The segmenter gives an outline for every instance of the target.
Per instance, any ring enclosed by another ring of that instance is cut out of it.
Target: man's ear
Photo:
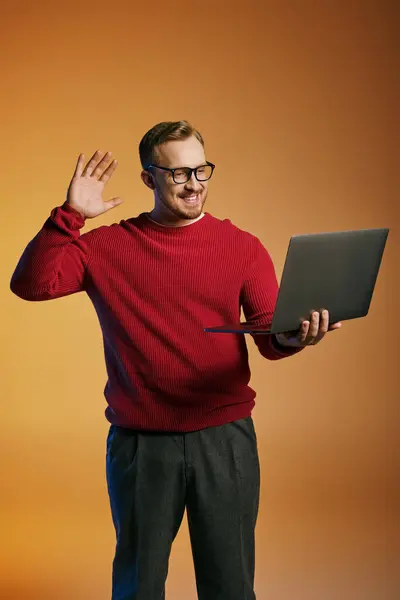
[[[154,191],[155,190],[155,186],[154,182],[153,177],[148,171],[144,170],[141,173],[141,177],[146,186],[150,188],[150,189]]]

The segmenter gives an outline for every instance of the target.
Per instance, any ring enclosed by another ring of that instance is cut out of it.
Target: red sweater
[[[111,226],[103,226],[80,235],[85,219],[77,212],[66,204],[54,209],[43,227],[26,248],[12,277],[11,290],[23,300],[44,301],[83,291],[88,294],[96,310],[102,331],[108,379],[105,389],[107,403],[106,418],[112,423],[131,428],[183,432],[224,424],[250,415],[254,405],[255,391],[249,386],[250,372],[245,334],[205,333],[204,328],[239,321],[241,305],[247,321],[255,320],[261,324],[271,323],[279,286],[270,256],[255,236],[236,227],[227,219],[221,220],[207,213],[200,220],[184,227],[166,227],[151,221],[145,213]],[[272,335],[253,335],[254,340],[263,357],[274,360],[295,354],[299,350],[280,347]]]

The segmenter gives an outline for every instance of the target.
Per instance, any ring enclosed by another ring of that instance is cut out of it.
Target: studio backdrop
[[[271,254],[279,280],[291,234],[390,226],[391,230],[368,317],[343,323],[342,330],[330,333],[321,344],[283,361],[269,362],[260,356],[252,339],[247,336],[252,374],[251,385],[257,392],[254,416],[260,455],[262,484],[257,536],[256,591],[260,600],[393,600],[397,594],[391,543],[394,518],[393,498],[398,477],[394,461],[399,350],[398,333],[399,183],[395,178],[398,143],[395,65],[398,27],[396,2],[369,1],[200,2],[43,2],[8,2],[1,10],[1,181],[1,426],[1,562],[0,597],[5,600],[109,600],[115,539],[105,481],[105,441],[108,430],[103,392],[106,380],[101,333],[94,310],[85,293],[41,304],[20,300],[9,291],[10,277],[25,246],[34,237],[54,207],[62,205],[80,151],[88,157],[97,149],[112,151],[120,165],[106,189],[106,197],[121,196],[125,203],[98,219],[87,222],[84,231],[152,210],[153,197],[140,178],[138,144],[143,134],[158,121],[188,119],[204,136],[207,158],[217,165],[205,210],[256,235]],[[196,600],[195,580],[187,525],[185,519],[172,551],[166,597],[175,600]]]

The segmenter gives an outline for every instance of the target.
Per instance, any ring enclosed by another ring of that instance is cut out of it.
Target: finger
[[[319,330],[320,316],[318,312],[314,311],[312,314],[310,321],[310,326],[307,337],[305,341],[308,343],[310,343],[315,339],[317,335]]]
[[[320,342],[323,338],[327,332],[329,327],[329,312],[325,309],[321,311],[321,315],[319,325],[319,329],[317,334],[313,342],[314,345]]]
[[[97,165],[93,172],[91,176],[100,179],[100,177],[102,173],[109,161],[111,154],[111,152],[106,152],[102,159],[100,161]]]
[[[83,176],[91,176],[91,175],[95,169],[100,159],[102,158],[103,154],[104,153],[99,150],[97,150],[88,162],[82,173]]]
[[[117,167],[118,163],[116,159],[115,158],[107,168],[99,179],[100,182],[106,183],[110,178]]]
[[[342,327],[342,323],[340,322],[336,322],[338,323],[335,323],[331,325],[330,324],[329,331],[330,331],[334,330],[339,329]]]
[[[297,338],[299,342],[304,343],[307,337],[309,331],[310,323],[309,321],[303,321],[298,334]]]
[[[123,201],[122,199],[118,197],[115,197],[108,201],[107,201],[104,203],[105,207],[105,212],[112,209],[119,205],[123,203]]]
[[[85,156],[84,158],[84,154],[80,154],[77,162],[73,177],[76,178],[81,176],[82,174],[83,167]]]

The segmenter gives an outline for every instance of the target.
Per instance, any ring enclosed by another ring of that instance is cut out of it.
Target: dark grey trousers
[[[256,435],[252,418],[248,417],[225,425],[188,433],[143,432],[125,429],[112,425],[108,434],[106,463],[108,488],[117,541],[112,574],[112,600],[164,600],[168,565],[172,544],[180,527],[186,506],[199,600],[255,600],[254,585],[255,555],[255,528],[259,506],[260,473]]]

